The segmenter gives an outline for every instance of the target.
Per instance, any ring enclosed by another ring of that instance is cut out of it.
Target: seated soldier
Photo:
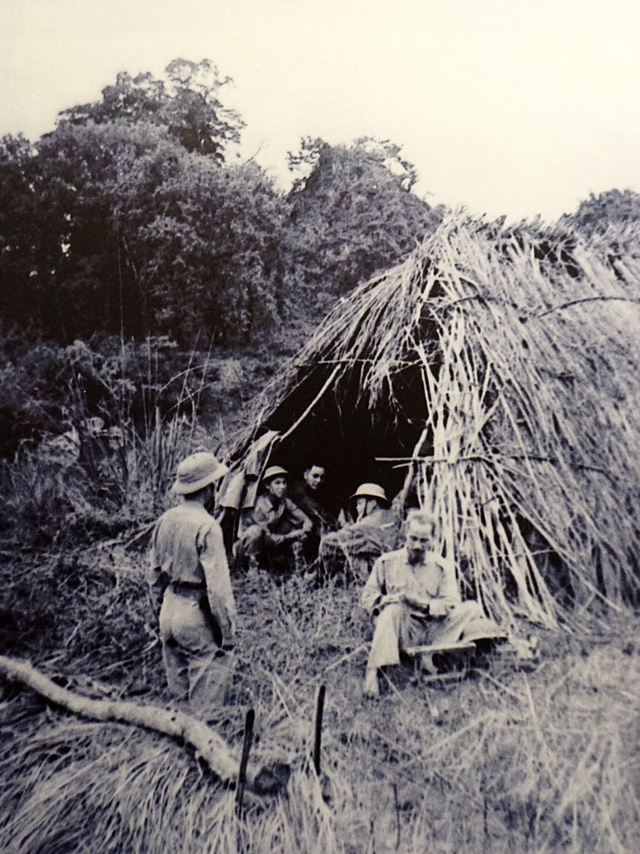
[[[337,500],[328,494],[324,486],[325,480],[325,467],[318,464],[311,464],[304,471],[303,478],[292,486],[290,493],[291,498],[312,521],[313,529],[303,544],[303,551],[305,558],[309,561],[313,561],[318,555],[320,540],[325,534],[338,529],[338,511]]]
[[[375,563],[370,576],[362,592],[361,603],[376,619],[371,649],[367,665],[364,691],[366,695],[376,697],[379,693],[378,674],[379,668],[400,663],[400,652],[412,646],[423,644],[452,644],[461,640],[502,639],[506,637],[495,622],[485,617],[480,604],[474,601],[462,602],[452,567],[448,566],[439,555],[428,549],[434,534],[433,520],[424,512],[412,509],[407,516],[405,547],[381,556]]]
[[[356,521],[323,537],[320,544],[320,555],[325,574],[330,576],[343,574],[349,579],[364,580],[376,558],[395,547],[396,537],[396,521],[384,489],[376,483],[362,483],[352,497],[356,504]]]
[[[248,511],[243,519],[244,529],[237,542],[235,552],[238,559],[243,562],[248,558],[249,564],[286,573],[294,569],[296,555],[305,539],[311,531],[313,526],[309,518],[287,495],[287,484],[288,472],[280,466],[269,466],[262,477],[263,492],[259,495],[253,508]]]

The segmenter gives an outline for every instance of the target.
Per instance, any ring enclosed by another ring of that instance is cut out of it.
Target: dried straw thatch
[[[310,342],[264,391],[254,422],[237,443],[231,459],[239,463],[265,428],[281,432],[275,455],[295,469],[311,456],[324,455],[335,485],[347,492],[360,480],[376,478],[402,494],[403,505],[417,503],[432,510],[437,519],[442,553],[455,559],[466,594],[480,599],[489,613],[504,620],[521,615],[550,626],[579,606],[582,611],[605,601],[615,608],[637,600],[640,466],[640,227],[626,225],[586,244],[573,232],[534,223],[511,227],[475,221],[459,214],[447,221],[402,264],[361,286],[330,313]]]

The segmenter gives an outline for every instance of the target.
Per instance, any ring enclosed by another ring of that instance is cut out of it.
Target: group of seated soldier
[[[236,558],[267,568],[280,568],[293,560],[311,558],[335,567],[341,558],[349,565],[350,581],[361,582],[361,604],[374,617],[374,632],[366,669],[365,695],[378,697],[380,673],[408,655],[433,673],[433,650],[452,649],[452,645],[468,649],[506,637],[497,624],[485,615],[480,601],[461,601],[452,554],[445,557],[436,545],[441,541],[433,515],[410,509],[404,521],[404,545],[396,549],[396,519],[384,489],[377,483],[362,483],[351,497],[355,505],[355,519],[347,521],[323,488],[324,468],[313,464],[306,469],[302,483],[291,490],[297,501],[288,496],[288,471],[274,464],[264,471],[262,486],[236,544]],[[172,491],[184,500],[162,515],[153,532],[149,575],[152,594],[158,610],[158,624],[169,688],[206,714],[217,693],[223,696],[230,669],[220,657],[232,649],[237,616],[221,525],[208,512],[213,508],[216,484],[227,470],[212,453],[197,451],[180,464]]]
[[[325,468],[314,463],[305,469],[303,477],[289,491],[287,470],[279,465],[268,466],[261,478],[261,488],[254,505],[242,515],[235,548],[236,559],[247,568],[264,568],[280,574],[289,572],[303,559],[308,566],[314,565],[323,576],[332,575],[351,580],[364,580],[375,558],[395,546],[397,524],[384,488],[376,483],[362,483],[351,497],[355,512],[351,515],[350,508],[341,508],[338,500],[325,489]]]

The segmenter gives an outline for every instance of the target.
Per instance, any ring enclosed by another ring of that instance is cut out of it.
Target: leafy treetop
[[[618,223],[637,222],[640,218],[640,194],[629,189],[623,191],[613,189],[597,195],[591,194],[589,198],[582,201],[575,213],[564,217],[562,221],[571,225],[587,237],[591,237],[595,234],[603,234],[607,229],[610,223]]]
[[[294,183],[289,198],[292,209],[292,219],[300,240],[300,255],[308,282],[329,283],[333,294],[344,295],[361,281],[399,261],[437,227],[442,218],[442,210],[434,209],[411,191],[417,180],[416,168],[401,155],[401,147],[389,141],[362,137],[349,146],[333,146],[321,139],[303,138],[299,152],[288,155],[289,168],[294,173]]]
[[[217,67],[206,58],[198,63],[182,59],[174,59],[165,70],[165,79],[156,79],[149,71],[133,77],[127,72],[118,73],[115,84],[105,87],[100,101],[73,107],[59,114],[59,126],[67,123],[81,125],[91,121],[97,124],[118,120],[134,123],[142,121],[166,126],[173,137],[189,151],[212,156],[218,162],[223,163],[225,146],[231,142],[239,142],[244,123],[238,112],[224,106],[220,99],[220,90],[232,81],[229,77],[221,78]]]

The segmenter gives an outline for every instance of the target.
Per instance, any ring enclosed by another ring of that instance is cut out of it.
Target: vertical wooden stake
[[[486,797],[483,797],[483,815],[484,831],[485,839],[488,839],[488,805]]]
[[[316,773],[319,777],[321,768],[321,746],[322,724],[324,706],[325,692],[325,685],[321,685],[318,692],[316,708],[315,733],[313,759]]]
[[[243,747],[238,777],[236,792],[236,813],[240,818],[242,815],[242,810],[244,789],[246,782],[246,772],[252,741],[255,716],[255,711],[251,708],[247,712],[245,720]]]
[[[401,835],[400,810],[398,798],[397,784],[394,782],[393,784],[394,802],[396,818],[396,840],[395,849],[396,851],[400,849]]]

